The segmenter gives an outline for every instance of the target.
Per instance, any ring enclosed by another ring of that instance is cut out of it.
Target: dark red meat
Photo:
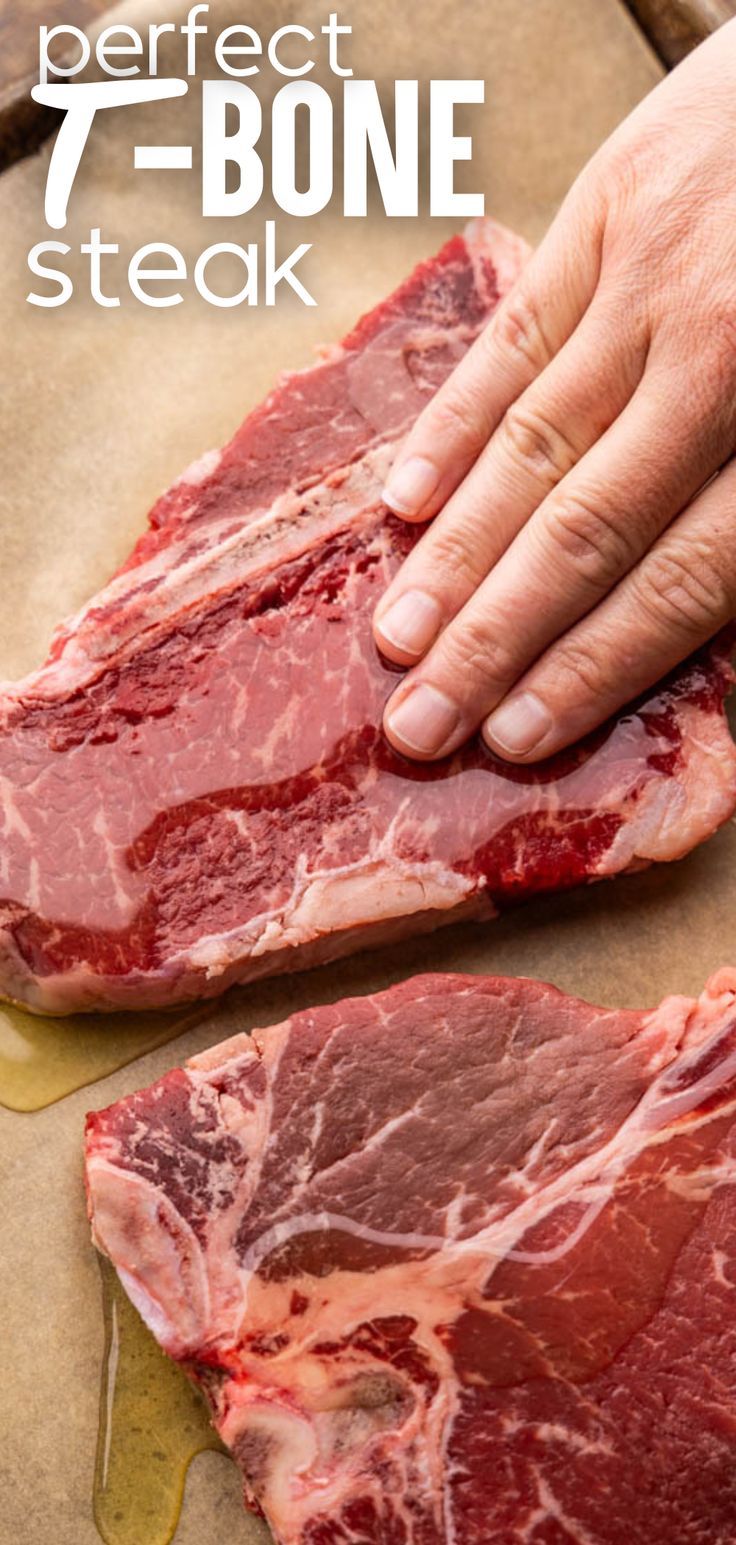
[[[248,419],[224,451],[205,456],[155,505],[148,530],[118,577],[57,635],[46,665],[0,695],[0,992],[40,1011],[165,1004],[220,992],[231,982],[337,955],[361,944],[473,914],[490,916],[508,899],[684,854],[730,815],[736,803],[736,755],[721,712],[729,675],[725,645],[714,646],[589,742],[533,771],[503,766],[477,742],[443,765],[418,767],[393,754],[380,734],[381,711],[396,676],[374,650],[371,611],[415,535],[381,507],[381,484],[402,435],[482,327],[520,269],[523,244],[485,222],[449,244],[312,369],[289,376]]]
[[[284,1024],[215,1047],[145,1090],[88,1117],[86,1174],[93,1234],[162,1345],[205,1389],[217,1428],[243,1468],[247,1500],[262,1509],[281,1545],[734,1545],[736,1523],[736,971],[719,972],[698,1001],[672,997],[651,1013],[603,1011],[531,981],[437,975],[415,979],[375,996],[299,1013]]]

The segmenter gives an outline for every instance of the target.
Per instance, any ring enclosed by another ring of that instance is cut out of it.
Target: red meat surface
[[[356,947],[466,916],[492,916],[506,901],[685,854],[731,814],[736,804],[736,753],[722,715],[731,670],[723,641],[689,662],[640,703],[573,750],[530,770],[502,764],[477,740],[443,764],[414,766],[390,749],[380,730],[382,710],[397,677],[372,644],[370,620],[376,602],[417,534],[381,506],[381,485],[402,436],[510,289],[525,256],[523,243],[486,221],[451,241],[312,368],[286,377],[223,450],[203,457],[158,503],[127,565],[57,636],[44,667],[0,695],[0,993],[41,1012],[164,1005],[218,993],[234,981],[334,957]]]
[[[204,1389],[219,1432],[242,1468],[247,1503],[263,1511],[280,1545],[734,1545],[736,1525],[736,970],[723,970],[697,1001],[672,996],[651,1013],[598,1009],[533,981],[439,975],[420,977],[373,996],[299,1013],[281,1025],[218,1045],[151,1086],[87,1118],[86,1173],[93,1235],[161,1344]]]

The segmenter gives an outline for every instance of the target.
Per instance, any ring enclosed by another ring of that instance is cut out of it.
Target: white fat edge
[[[221,974],[229,965],[287,947],[295,948],[321,936],[425,910],[446,910],[456,905],[473,891],[476,883],[435,861],[411,864],[381,851],[386,845],[385,838],[361,865],[348,864],[331,869],[309,871],[302,854],[298,860],[291,894],[286,902],[253,918],[243,927],[205,937],[170,961],[170,970],[176,975],[205,971],[208,977]]]
[[[147,978],[142,972],[121,984],[120,979],[102,977],[86,963],[46,976],[35,976],[18,951],[9,928],[0,926],[0,977],[3,989],[3,999],[14,1003],[27,1012],[63,1018],[71,1014],[101,1011],[115,1003],[117,1008],[140,1009],[140,994],[153,981],[156,987],[156,1007],[172,1007],[172,1000],[166,990],[169,977]]]
[[[670,995],[664,999],[651,1011],[643,1017],[635,1038],[637,1046],[647,1041],[651,1050],[646,1065],[648,1072],[656,1074],[675,1061],[682,1047],[687,1026],[697,1006],[697,1000],[681,995]]]
[[[736,806],[736,750],[724,714],[701,708],[685,699],[677,705],[676,713],[682,736],[684,764],[671,775],[651,773],[638,802],[615,837],[599,868],[600,874],[617,872],[637,858],[655,861],[669,861],[681,857],[705,839],[733,813]],[[662,750],[672,749],[663,739]],[[655,741],[649,750],[657,751]]]
[[[38,978],[32,973],[17,947],[12,931],[13,909],[9,908],[9,920],[0,924],[0,980],[2,984],[2,1001],[17,1005],[25,1012],[42,1014],[61,1015],[72,1011],[72,1003],[75,996],[74,985],[68,994],[64,976],[49,978]],[[91,974],[88,970],[79,974],[83,980],[92,980]]]
[[[736,966],[722,966],[709,979],[703,992],[697,1002],[697,1016],[703,1022],[707,1023],[729,1004],[733,1007],[736,1002]]]
[[[189,465],[175,480],[169,491],[182,486],[199,486],[209,478],[215,472],[223,458],[224,452],[223,448],[216,447],[206,451],[193,461]]]
[[[182,1348],[195,1352],[210,1343],[227,1344],[234,1340],[242,1309],[238,1278],[230,1266],[239,1220],[247,1214],[260,1181],[264,1156],[273,1122],[272,1089],[289,1021],[270,1035],[266,1096],[254,1095],[249,1109],[226,1091],[214,1087],[219,1073],[226,1071],[234,1076],[247,1065],[266,1062],[249,1038],[241,1034],[185,1064],[189,1087],[188,1104],[195,1127],[204,1115],[213,1115],[216,1134],[225,1129],[248,1155],[243,1175],[219,1160],[214,1175],[220,1194],[224,1189],[232,1198],[225,1207],[215,1193],[207,1221],[206,1255],[193,1231],[166,1196],[165,1181],[160,1188],[125,1167],[116,1135],[96,1136],[86,1165],[94,1243],[112,1257],[128,1295],[158,1339],[174,1355],[182,1355]],[[180,1298],[192,1308],[190,1274],[195,1272],[199,1309],[195,1327],[166,1313],[173,1296],[164,1286],[159,1295],[138,1262],[138,1270],[115,1223],[129,1221],[134,1215],[156,1243],[153,1252],[154,1268],[160,1258],[168,1258],[172,1273],[181,1259],[177,1236],[185,1235],[187,1270],[182,1278]],[[132,1187],[126,1206],[117,1209],[113,1201],[120,1185]],[[176,1228],[156,1232],[161,1210],[169,1214]],[[147,1123],[143,1114],[138,1118],[137,1135],[145,1135]],[[112,1205],[107,1209],[105,1200],[108,1183]],[[171,1150],[172,1165],[177,1166],[176,1147]]]
[[[687,1053],[700,1047],[704,1041],[720,1028],[726,1030],[736,1011],[736,967],[724,966],[713,973],[697,1000],[680,995],[670,995],[644,1017],[641,1032],[650,1036],[655,1042],[660,1036],[664,1043],[671,1043],[675,1050]],[[666,1061],[674,1060],[671,1052]]]
[[[354,463],[332,469],[325,478],[300,494],[290,488],[233,533],[234,514],[208,525],[206,548],[183,561],[176,539],[145,562],[116,575],[109,584],[56,630],[64,645],[60,655],[17,682],[0,683],[0,705],[9,708],[18,701],[66,695],[90,683],[104,669],[110,655],[119,663],[148,644],[175,614],[201,600],[209,602],[241,581],[295,559],[321,541],[380,507],[383,484],[403,431],[376,445]],[[120,608],[108,633],[97,624],[95,613],[111,604]],[[155,592],[137,593],[151,578],[162,581]],[[191,530],[184,526],[180,542],[185,545],[191,540]],[[127,618],[124,609],[127,596],[130,600]]]
[[[207,1048],[188,1059],[184,1066],[193,1083],[214,1080],[226,1071],[232,1073],[260,1060],[250,1035],[244,1031],[240,1031],[212,1047]]]
[[[74,1014],[89,1012],[141,1010],[162,1009],[178,1009],[182,1015],[197,1013],[196,994],[180,999],[175,996],[180,973],[174,971],[169,962],[157,972],[132,971],[124,977],[112,977],[101,974],[86,961],[65,970],[36,976],[18,950],[11,929],[15,910],[10,906],[7,921],[0,920],[0,978],[3,998],[27,1012],[61,1018]]]

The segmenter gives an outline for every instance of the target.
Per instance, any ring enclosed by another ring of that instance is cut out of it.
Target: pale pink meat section
[[[533,981],[435,975],[415,979],[376,995],[299,1013],[282,1025],[216,1046],[149,1088],[87,1118],[86,1174],[93,1235],[164,1348],[203,1386],[218,1429],[242,1468],[247,1504],[263,1511],[279,1545],[731,1545],[736,1537],[736,971],[723,970],[696,1001],[672,997],[651,1013],[598,1009]]]

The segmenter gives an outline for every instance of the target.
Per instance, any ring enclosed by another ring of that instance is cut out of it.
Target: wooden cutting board
[[[28,92],[38,77],[38,29],[42,24],[50,29],[61,24],[84,28],[111,8],[106,0],[40,0],[3,0],[0,16],[0,170],[32,151],[54,130],[57,115],[32,102]]]
[[[736,15],[736,0],[628,0],[629,7],[665,64],[673,67],[712,32]]]

